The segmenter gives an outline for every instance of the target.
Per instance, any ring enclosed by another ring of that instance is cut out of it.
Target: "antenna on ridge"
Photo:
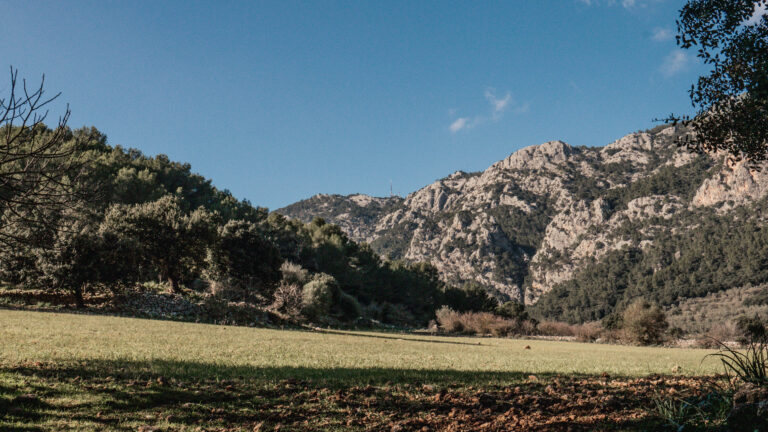
[[[390,197],[394,196],[393,193],[392,179],[391,181],[390,179]]]

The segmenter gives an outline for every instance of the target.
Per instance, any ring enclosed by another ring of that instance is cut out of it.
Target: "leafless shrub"
[[[534,334],[536,327],[536,322],[529,320],[520,320],[508,319],[486,312],[475,312],[459,313],[446,307],[444,307],[437,311],[437,322],[442,330],[451,333],[457,333],[483,335],[492,335],[498,337],[503,337],[513,335],[525,335]]]
[[[577,340],[584,342],[591,342],[597,340],[601,336],[603,332],[603,328],[599,322],[590,322],[574,326],[574,336],[576,336]]]
[[[451,309],[445,306],[436,311],[436,318],[440,328],[449,333],[460,333],[464,331],[465,327],[462,318],[462,314]]]
[[[466,332],[469,332],[475,334],[486,335],[493,334],[495,327],[500,331],[504,331],[499,324],[504,321],[504,319],[487,312],[471,313],[467,313],[461,314],[461,318]]]
[[[575,330],[573,325],[564,322],[554,321],[544,321],[538,325],[537,333],[543,336],[560,336],[569,337],[575,335]]]
[[[717,323],[713,325],[709,330],[706,335],[708,339],[714,339],[718,341],[726,342],[733,341],[737,340],[740,335],[739,330],[735,322],[731,321],[724,321],[726,322]]]
[[[270,305],[269,309],[276,312],[286,315],[295,322],[301,318],[301,312],[303,296],[302,295],[302,288],[299,284],[281,282],[277,287],[274,293],[274,302]]]
[[[74,185],[81,175],[84,163],[77,155],[80,145],[67,126],[70,114],[68,106],[53,128],[49,130],[45,123],[48,113],[48,107],[59,95],[47,96],[44,89],[45,77],[41,79],[39,86],[30,87],[24,78],[18,82],[18,71],[11,67],[10,74],[10,86],[4,88],[8,93],[0,97],[0,186],[3,192],[0,198],[0,212],[1,218],[0,243],[12,246],[30,243],[29,233],[21,227],[59,231],[67,224],[52,215],[63,210],[71,208],[86,196],[77,192]]]

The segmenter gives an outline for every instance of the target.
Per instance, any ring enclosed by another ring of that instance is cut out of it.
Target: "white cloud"
[[[617,4],[621,4],[621,6],[627,9],[631,9],[637,7],[647,7],[652,3],[662,1],[660,0],[595,0],[576,0],[579,2],[588,6],[613,6]]]
[[[673,35],[671,29],[658,27],[653,30],[652,39],[660,42],[672,39]]]
[[[514,112],[516,114],[523,114],[529,112],[530,108],[530,106],[528,102],[525,103],[519,106],[515,107]]]
[[[462,130],[470,129],[487,122],[494,122],[499,120],[504,112],[511,107],[514,114],[523,114],[529,111],[530,108],[528,103],[520,104],[516,104],[512,97],[511,92],[506,92],[503,97],[498,97],[494,88],[487,88],[484,93],[484,97],[490,105],[490,115],[480,115],[473,117],[460,117],[456,119],[450,124],[449,129],[452,133],[456,133]],[[456,110],[451,110],[450,115],[456,114]]]
[[[452,123],[449,128],[451,132],[455,133],[463,129],[467,126],[468,118],[464,117],[463,118],[459,118]]]
[[[756,2],[753,14],[751,18],[744,23],[747,25],[755,25],[759,23],[763,16],[768,15],[768,2],[764,1]]]
[[[495,118],[501,115],[511,100],[511,93],[507,92],[503,98],[498,98],[495,94],[495,89],[487,89],[484,94],[486,99],[491,105],[493,110],[492,115]]]
[[[666,56],[660,68],[661,73],[665,76],[670,77],[685,69],[688,65],[690,61],[689,56],[684,52],[676,49]]]

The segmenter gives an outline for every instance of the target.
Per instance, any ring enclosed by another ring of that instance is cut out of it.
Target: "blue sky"
[[[5,41],[0,47],[0,64],[13,65],[32,82],[45,72],[49,91],[61,91],[72,109],[71,126],[94,125],[109,136],[109,142],[191,163],[194,170],[237,196],[274,209],[318,193],[388,195],[390,182],[402,196],[456,170],[479,171],[522,147],[560,138],[573,145],[604,145],[628,133],[654,126],[652,118],[691,111],[687,90],[701,70],[692,54],[675,49],[674,21],[684,0],[522,0],[499,2],[413,1],[202,2],[98,1],[0,1]]]

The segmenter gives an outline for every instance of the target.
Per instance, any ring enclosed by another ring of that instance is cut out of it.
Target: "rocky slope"
[[[724,157],[692,154],[674,144],[675,139],[682,131],[674,127],[660,127],[650,131],[633,133],[603,147],[573,147],[562,141],[554,141],[521,149],[482,172],[470,173],[458,171],[403,198],[375,198],[362,195],[319,195],[278,210],[282,214],[307,221],[319,216],[342,227],[353,239],[370,243],[377,251],[394,259],[432,262],[447,282],[458,283],[473,280],[483,284],[500,299],[510,299],[532,304],[555,286],[574,277],[586,262],[598,260],[607,253],[631,246],[643,249],[661,233],[691,228],[683,215],[706,208],[723,214],[761,199],[768,193],[768,170],[755,171],[742,164],[729,164]]]

